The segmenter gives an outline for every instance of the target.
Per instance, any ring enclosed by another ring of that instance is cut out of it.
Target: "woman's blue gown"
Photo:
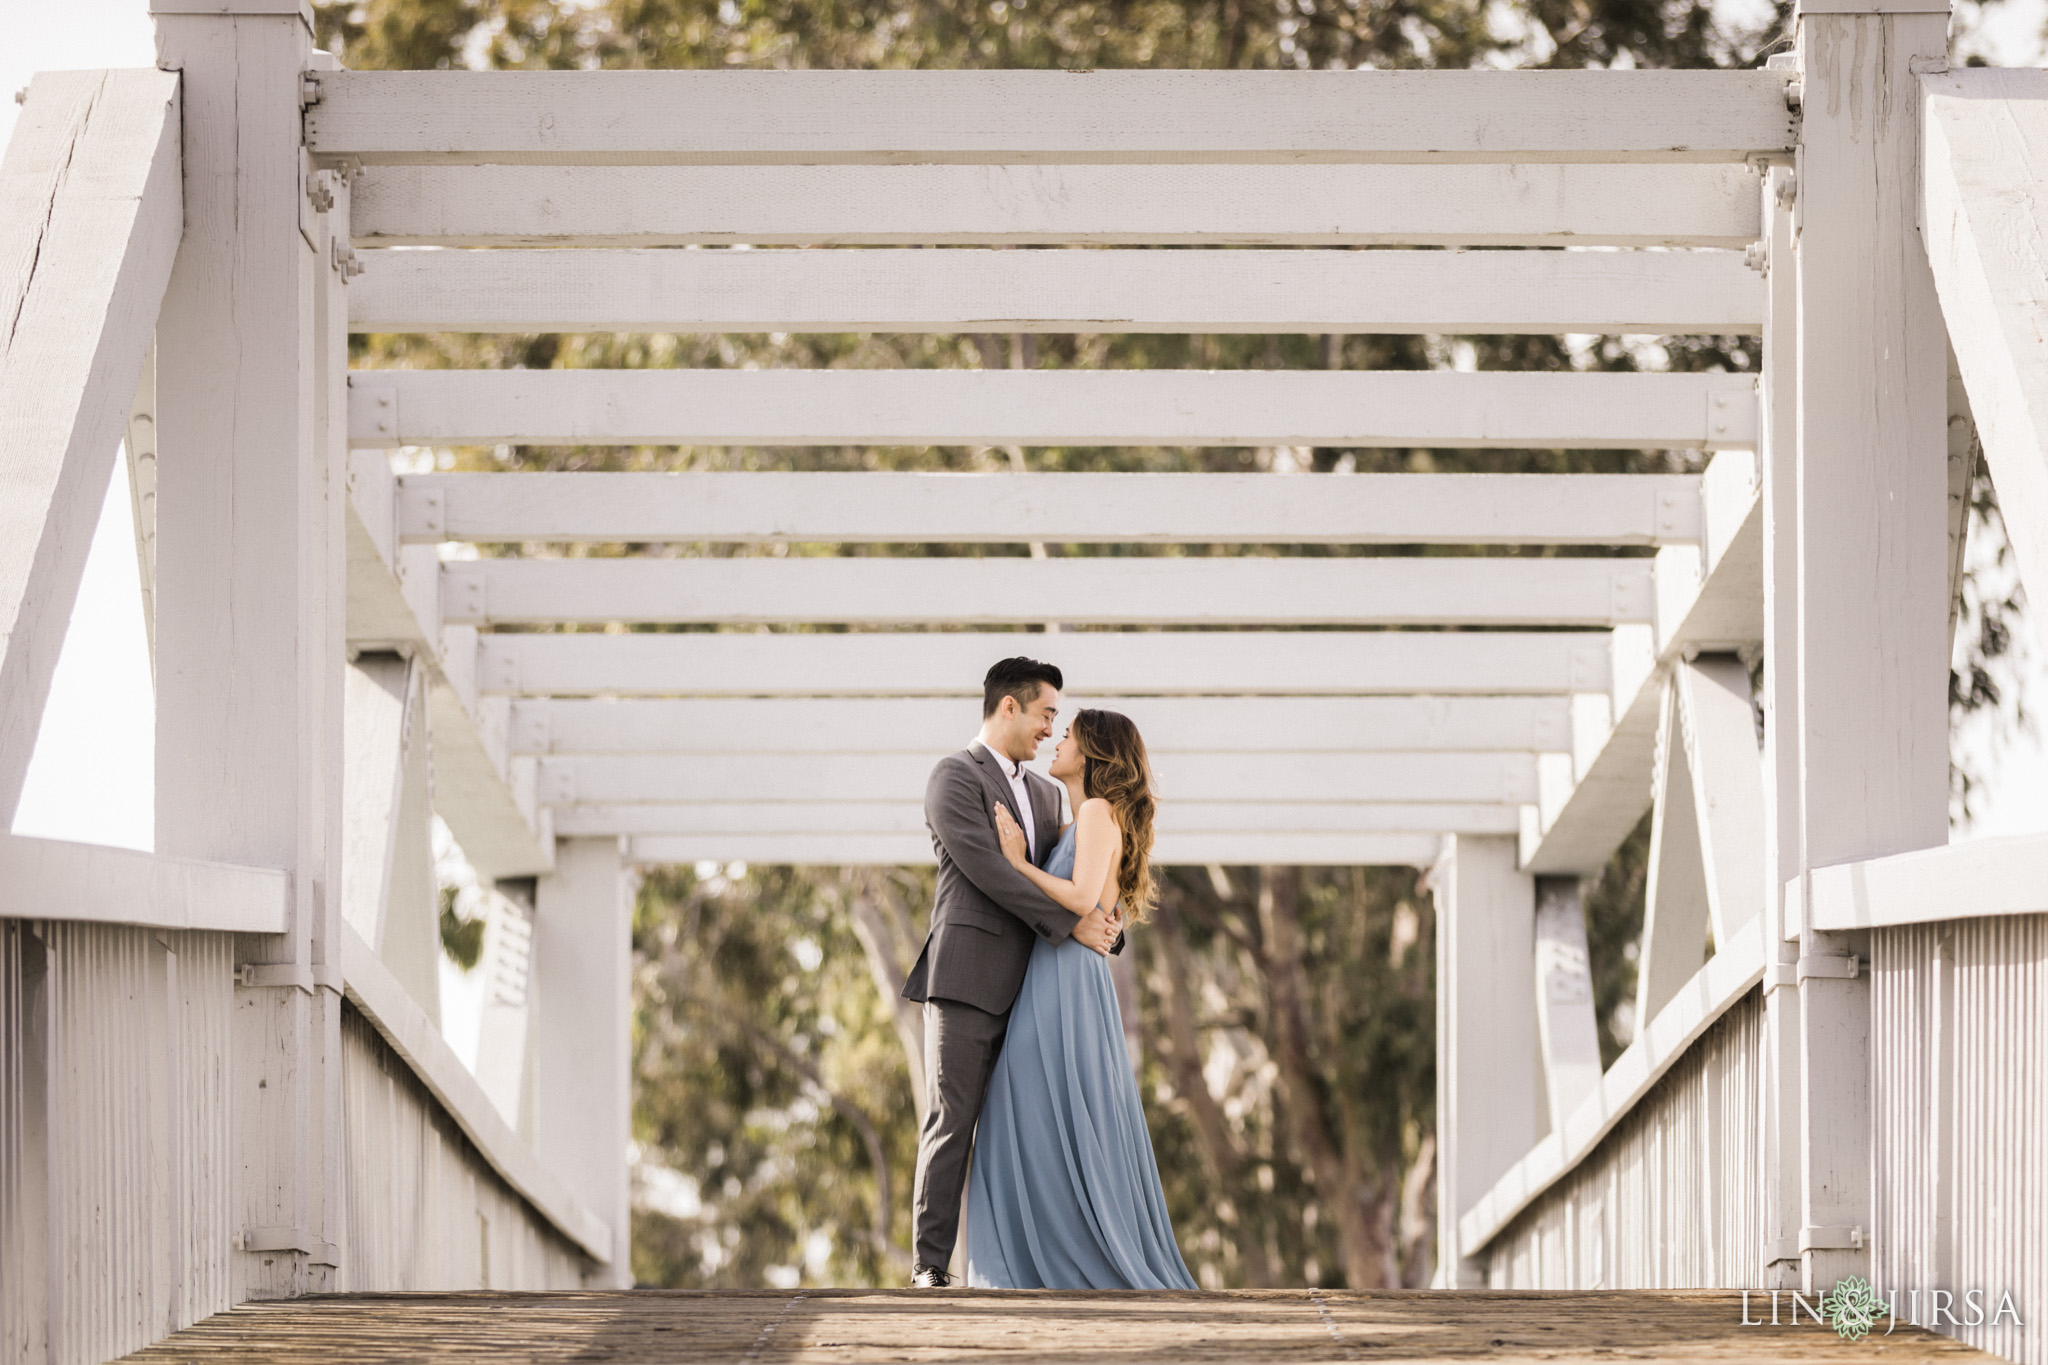
[[[1178,1250],[1124,1037],[1118,1004],[1106,959],[1070,937],[1057,944],[1037,940],[981,1110],[972,1161],[967,1222],[967,1279],[975,1287],[1085,1289],[1197,1289]],[[1070,825],[1044,867],[1054,877],[1072,877],[1075,834]]]

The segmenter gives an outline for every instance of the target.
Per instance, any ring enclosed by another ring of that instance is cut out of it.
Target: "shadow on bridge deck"
[[[1742,1326],[1742,1296],[1728,1291],[1633,1291],[1566,1293],[1267,1291],[1216,1293],[1112,1293],[812,1290],[795,1292],[425,1293],[345,1295],[246,1305],[215,1316],[128,1359],[168,1362],[492,1362],[929,1362],[1000,1359],[1006,1362],[1256,1362],[1609,1360],[1848,1361],[1995,1360],[1950,1339],[1905,1326],[1854,1344],[1804,1319],[1799,1327]]]

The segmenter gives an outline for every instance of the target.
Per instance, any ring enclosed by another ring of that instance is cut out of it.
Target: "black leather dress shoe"
[[[939,1288],[950,1287],[953,1283],[952,1278],[945,1269],[919,1264],[913,1267],[911,1286],[918,1288]]]

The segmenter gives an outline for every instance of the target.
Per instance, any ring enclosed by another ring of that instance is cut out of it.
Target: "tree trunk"
[[[839,889],[861,943],[877,989],[892,1008],[892,1018],[899,1041],[904,1051],[920,1130],[927,1110],[921,1005],[902,997],[901,991],[923,942],[904,890],[886,870],[845,867],[839,874]]]
[[[1258,905],[1265,952],[1271,1040],[1290,1130],[1296,1149],[1314,1177],[1323,1206],[1336,1223],[1346,1285],[1354,1289],[1388,1287],[1388,1245],[1374,1227],[1371,1186],[1356,1179],[1338,1129],[1331,1123],[1330,1104],[1313,1058],[1307,1023],[1306,991],[1295,876],[1292,868],[1266,867],[1261,869]]]
[[[1195,1017],[1188,954],[1177,912],[1165,901],[1156,912],[1151,940],[1161,958],[1160,991],[1167,1035],[1158,1048],[1175,1088],[1187,1104],[1206,1170],[1229,1206],[1218,1215],[1237,1232],[1240,1262],[1248,1286],[1257,1288],[1274,1286],[1275,1276],[1262,1231],[1248,1215],[1247,1159],[1221,1108],[1208,1089]]]

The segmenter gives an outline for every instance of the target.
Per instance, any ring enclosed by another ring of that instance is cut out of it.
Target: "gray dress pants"
[[[949,1264],[958,1236],[964,1188],[974,1131],[1007,1028],[1008,1014],[992,1014],[963,1002],[931,998],[923,1006],[925,1078],[928,1110],[920,1136],[914,1191],[914,1245],[917,1264],[943,1269]]]

